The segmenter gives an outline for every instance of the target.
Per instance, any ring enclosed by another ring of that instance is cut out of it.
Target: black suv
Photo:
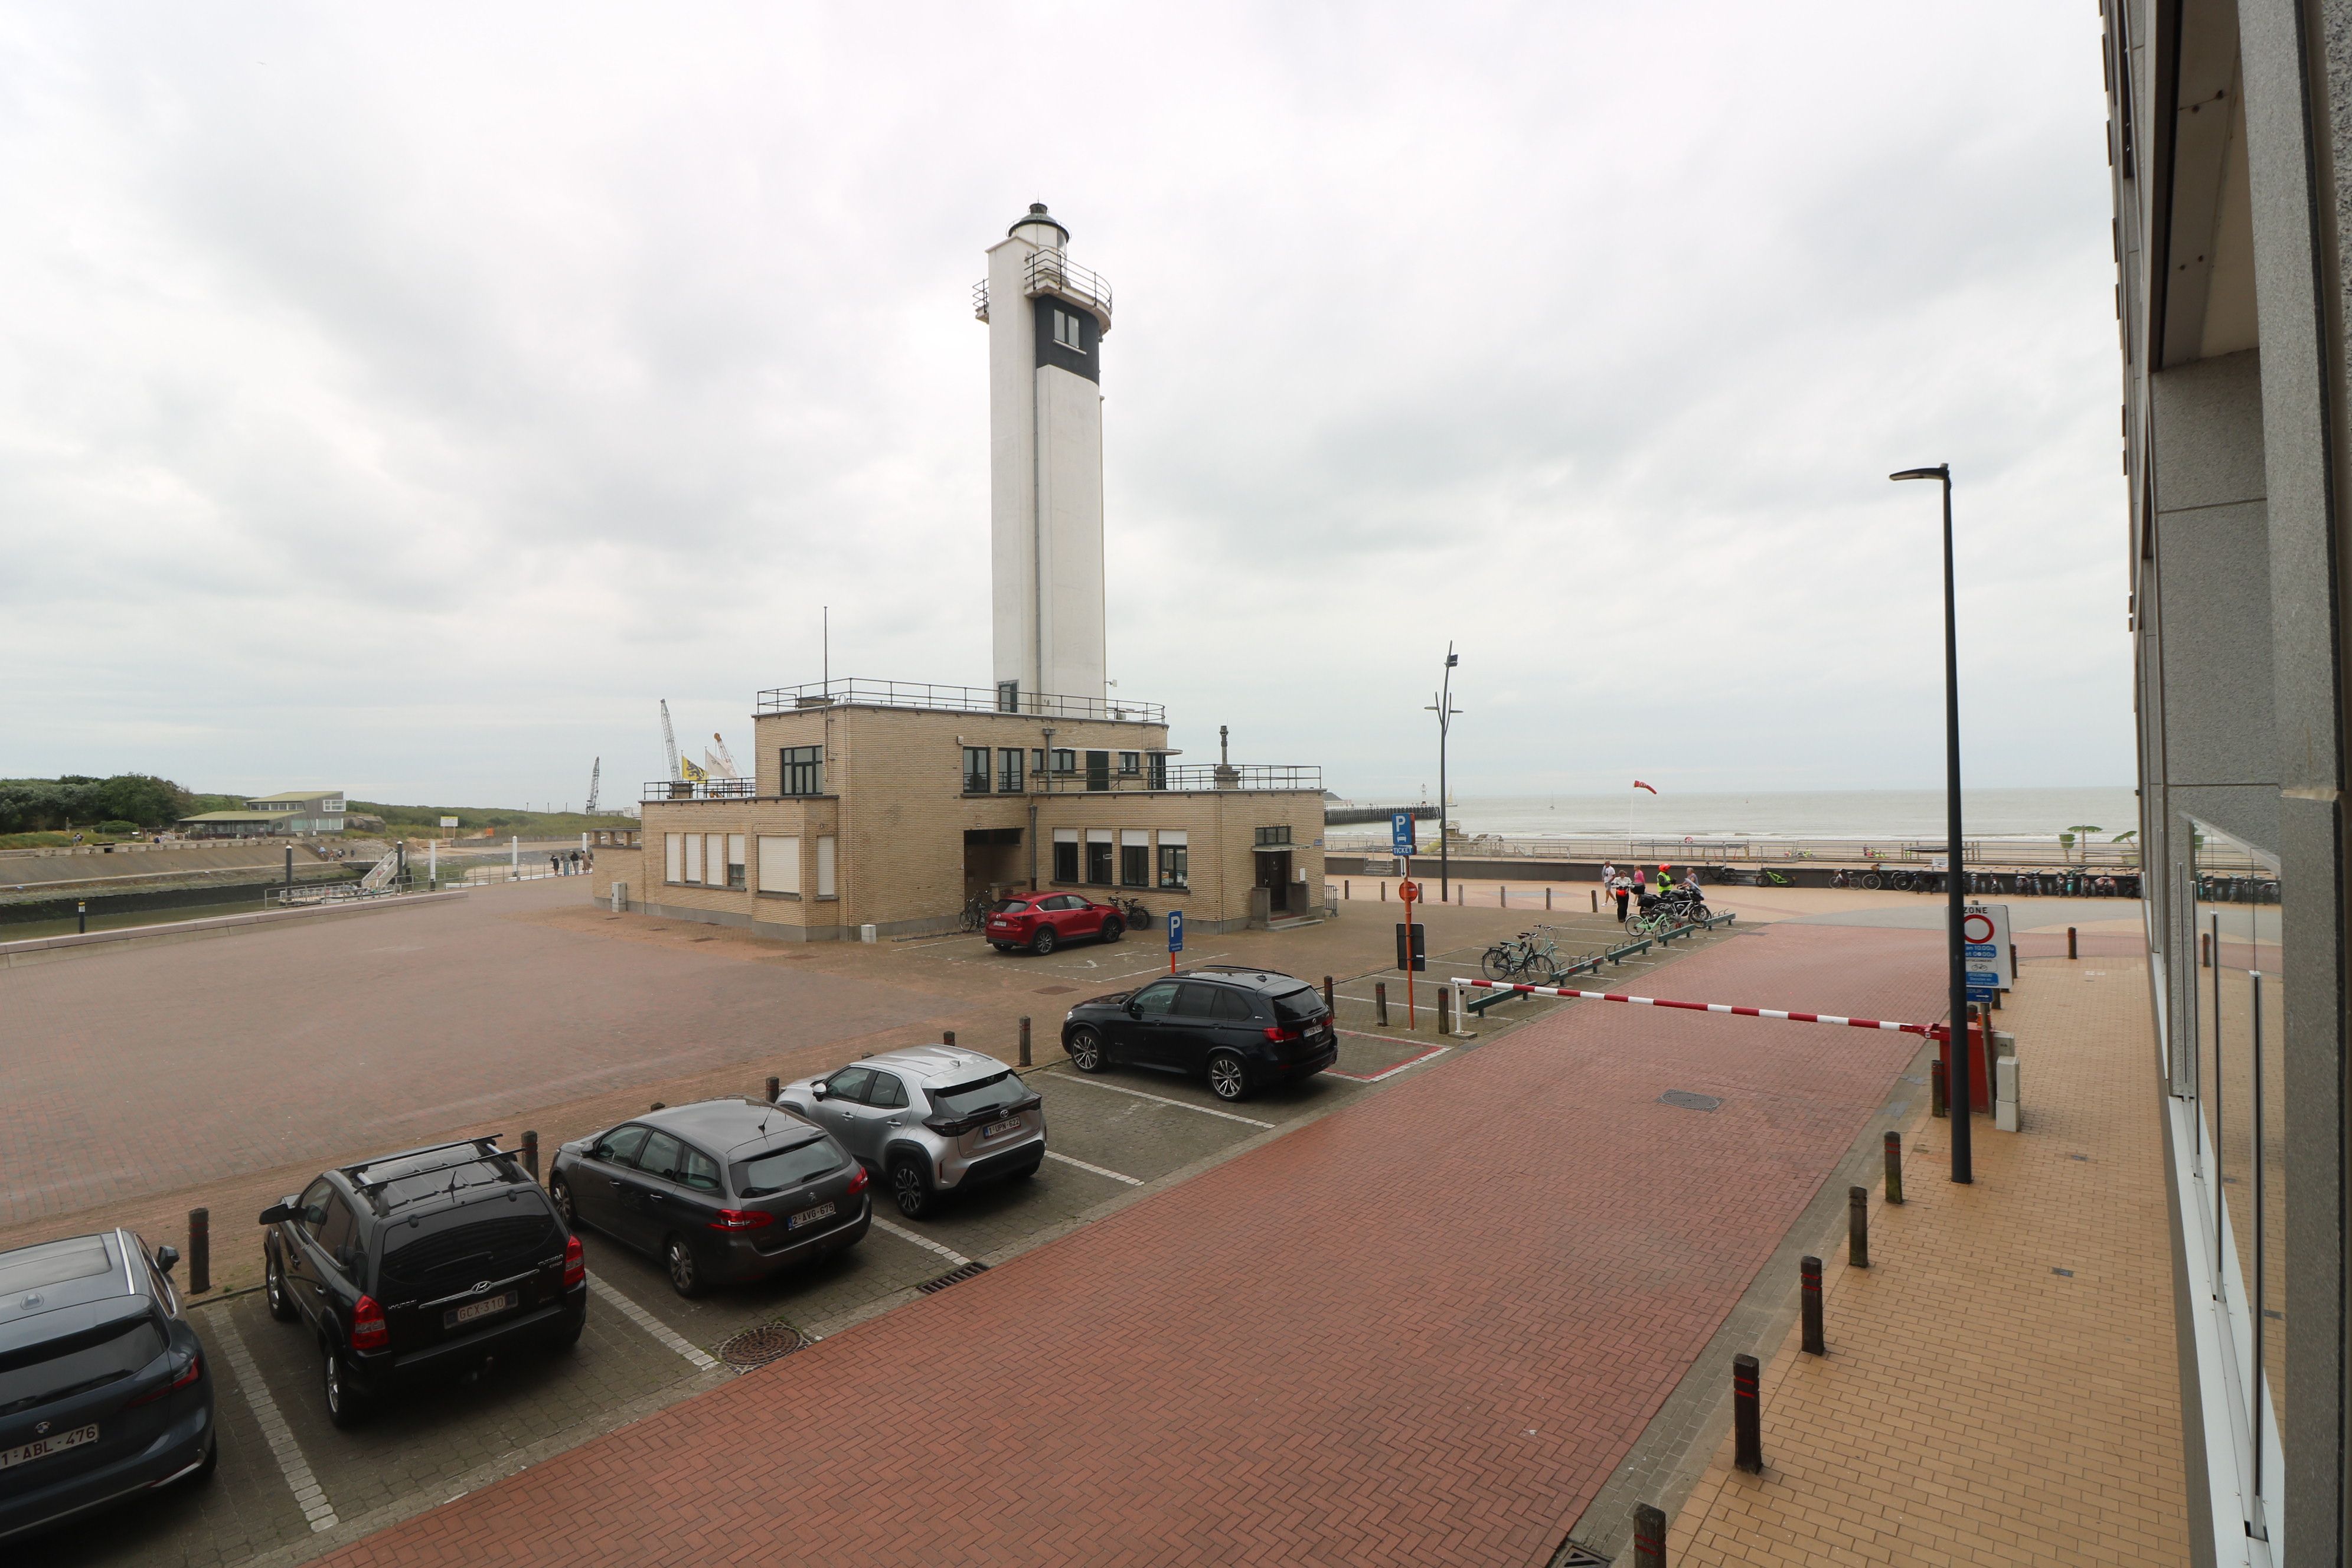
[[[564,1349],[575,1344],[584,1327],[587,1287],[583,1248],[561,1214],[514,1157],[483,1138],[415,1149],[324,1173],[304,1191],[263,1212],[267,1301],[274,1318],[307,1322],[320,1344],[326,1411],[338,1427],[353,1425],[370,1399],[429,1373],[476,1366],[496,1354],[534,1342]]]
[[[1304,1079],[1334,1064],[1338,1039],[1320,994],[1304,981],[1276,973],[1219,967],[1191,971],[1078,1004],[1066,1014],[1062,1035],[1065,1051],[1078,1070],[1094,1073],[1117,1061],[1203,1077],[1219,1099],[1237,1101],[1257,1088]]]
[[[178,1254],[167,1246],[150,1256],[138,1237],[121,1228],[0,1252],[0,1541],[52,1524],[91,1508],[187,1478],[200,1481],[212,1475],[217,1460],[214,1383],[168,1277]]]

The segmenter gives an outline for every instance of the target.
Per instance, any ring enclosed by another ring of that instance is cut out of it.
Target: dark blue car
[[[169,1274],[178,1256],[169,1246],[151,1255],[136,1236],[120,1228],[0,1252],[0,1542],[52,1525],[79,1513],[182,1480],[199,1482],[212,1475],[217,1458],[214,1384],[200,1342],[184,1317]]]

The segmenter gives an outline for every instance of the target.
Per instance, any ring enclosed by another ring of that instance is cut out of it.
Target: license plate
[[[519,1303],[519,1292],[509,1291],[503,1294],[454,1309],[445,1314],[445,1327],[454,1328],[509,1310]]]
[[[982,1140],[992,1139],[1018,1131],[1022,1126],[1022,1119],[1015,1117],[990,1124],[982,1129]]]
[[[790,1215],[787,1221],[787,1230],[793,1230],[834,1215],[836,1212],[835,1203],[828,1201],[807,1210]]]
[[[100,1432],[99,1425],[92,1423],[65,1433],[53,1435],[19,1447],[0,1450],[0,1470],[98,1440]]]

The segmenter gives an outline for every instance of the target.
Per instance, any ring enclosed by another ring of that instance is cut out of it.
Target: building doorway
[[[1086,788],[1090,792],[1108,791],[1111,786],[1110,763],[1110,752],[1088,750],[1086,753]]]
[[[1016,827],[965,830],[963,836],[963,895],[966,900],[975,898],[992,899],[1000,891],[1025,884],[1026,871],[1021,858],[1023,829]]]
[[[1276,914],[1288,912],[1291,873],[1291,851],[1286,848],[1276,850],[1259,850],[1255,852],[1255,886],[1266,891],[1268,912]]]

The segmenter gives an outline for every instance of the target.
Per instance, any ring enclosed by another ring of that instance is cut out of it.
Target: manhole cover
[[[917,1288],[922,1294],[935,1293],[962,1280],[974,1277],[987,1268],[987,1264],[974,1261],[968,1263],[929,1280],[920,1283]]]
[[[803,1348],[807,1342],[798,1331],[786,1324],[757,1325],[736,1334],[719,1346],[719,1357],[730,1366],[748,1369],[766,1364]]]
[[[1612,1568],[1612,1560],[1571,1542],[1564,1546],[1560,1554],[1554,1559],[1551,1568]]]
[[[1669,1090],[1657,1097],[1660,1102],[1691,1110],[1711,1112],[1719,1109],[1722,1102],[1718,1098],[1687,1091]]]
[[[1078,988],[1068,985],[1053,985],[1037,989],[1034,994],[1041,995],[1053,995],[1068,994]]]

